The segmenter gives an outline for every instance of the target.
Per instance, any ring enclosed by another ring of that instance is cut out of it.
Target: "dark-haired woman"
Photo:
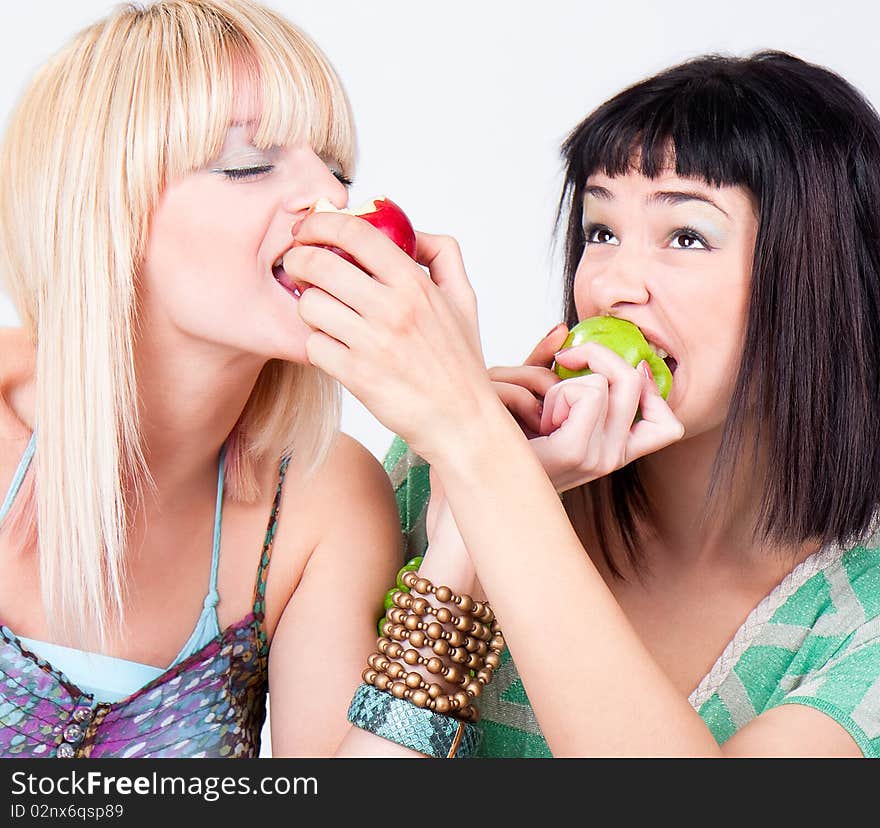
[[[747,59],[705,57],[675,67],[619,93],[586,118],[565,142],[567,234],[565,322],[607,314],[636,323],[674,371],[671,395],[663,401],[644,362],[635,368],[601,345],[583,345],[555,356],[560,365],[594,373],[560,382],[549,367],[567,331],[562,325],[541,342],[526,365],[485,374],[477,341],[473,296],[457,256],[432,263],[432,281],[375,232],[344,216],[312,216],[298,229],[298,241],[344,246],[376,279],[325,252],[300,246],[285,261],[287,269],[320,288],[303,294],[300,311],[312,329],[309,359],[340,380],[410,446],[396,445],[387,459],[410,530],[423,519],[428,463],[435,489],[427,521],[428,551],[419,571],[428,606],[395,596],[402,614],[437,616],[437,583],[491,602],[509,646],[481,696],[482,755],[880,756],[880,440],[880,121],[871,106],[839,75],[781,53],[763,53]],[[418,618],[402,632],[403,645],[385,644],[367,674],[376,706],[397,686],[394,703],[430,709],[429,724],[444,717],[397,679],[417,671],[447,674],[446,663],[412,644]],[[358,726],[406,744],[392,729],[357,713]],[[353,729],[345,745],[355,753],[365,733]]]

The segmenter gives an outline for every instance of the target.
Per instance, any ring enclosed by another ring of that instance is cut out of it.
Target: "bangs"
[[[612,177],[636,171],[652,179],[672,168],[678,176],[698,178],[713,186],[745,186],[755,194],[760,192],[762,175],[756,160],[761,157],[768,161],[786,150],[780,146],[781,130],[775,132],[775,140],[771,140],[774,126],[767,118],[759,101],[743,95],[735,80],[713,73],[713,61],[705,65],[705,75],[696,82],[659,84],[649,91],[635,87],[624,91],[600,107],[569,136],[562,148],[569,170],[569,184],[580,188],[591,174],[601,171]]]
[[[726,515],[737,473],[752,475],[758,506],[751,519],[754,543],[799,548],[806,542],[850,544],[876,528],[880,455],[876,436],[880,407],[880,381],[875,356],[880,350],[880,217],[880,118],[862,93],[834,72],[782,52],[764,51],[745,58],[705,55],[678,65],[625,89],[587,116],[570,134],[561,148],[567,163],[556,228],[565,220],[564,320],[571,328],[578,320],[574,286],[587,241],[582,217],[585,188],[589,175],[602,172],[612,177],[634,172],[653,179],[669,171],[719,187],[741,186],[752,195],[758,224],[751,264],[748,311],[741,354],[723,431],[702,504],[694,504],[703,527]],[[618,550],[637,572],[647,564],[642,551],[647,534],[660,528],[636,461],[585,486],[565,502],[574,526],[586,516],[612,573],[621,574],[615,562]]]
[[[142,10],[144,26],[135,27],[142,70],[133,95],[132,118],[143,117],[158,133],[152,143],[165,146],[165,157],[158,159],[160,179],[174,178],[204,166],[220,152],[230,124],[246,112],[254,144],[261,149],[304,141],[319,155],[340,163],[344,174],[351,175],[354,162],[354,132],[350,107],[338,77],[323,54],[305,35],[270,10],[254,5],[242,5],[232,2],[162,4]],[[137,128],[129,133],[132,139],[139,137]]]

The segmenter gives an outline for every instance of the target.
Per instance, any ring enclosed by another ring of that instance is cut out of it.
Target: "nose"
[[[285,179],[284,186],[283,209],[293,214],[301,213],[321,198],[329,200],[337,209],[346,208],[348,201],[348,191],[344,184],[335,176],[327,163],[308,146],[291,150],[289,157],[289,174]]]
[[[649,262],[632,248],[627,249],[622,244],[608,260],[594,268],[588,263],[586,252],[580,266],[586,268],[584,275],[588,280],[590,301],[601,313],[610,313],[621,305],[632,304],[646,304],[650,298],[650,292],[647,285]]]

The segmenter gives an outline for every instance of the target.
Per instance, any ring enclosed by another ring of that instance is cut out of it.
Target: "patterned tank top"
[[[256,575],[252,610],[244,618],[226,627],[215,638],[135,692],[117,702],[98,702],[45,660],[28,650],[8,627],[0,625],[0,758],[85,758],[258,757],[260,746],[260,734],[265,720],[269,648],[265,626],[265,591],[284,478],[290,460],[285,456],[280,465],[279,476]]]

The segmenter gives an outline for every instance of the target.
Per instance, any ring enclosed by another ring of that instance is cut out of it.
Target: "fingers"
[[[301,318],[314,330],[318,330],[349,347],[359,337],[369,336],[367,322],[352,309],[321,289],[314,287],[305,291],[300,298],[298,308]]]
[[[640,395],[642,391],[644,376],[615,352],[608,348],[594,343],[588,343],[580,347],[590,369],[605,376],[611,389],[609,398],[608,413],[605,425],[605,436],[609,441],[623,445],[626,439],[637,413]]]
[[[542,404],[529,390],[517,384],[501,382],[492,383],[498,396],[522,428],[524,425],[533,435],[540,432]]]
[[[476,295],[468,279],[460,248],[454,237],[417,232],[416,237],[417,244],[415,258],[418,263],[428,268],[432,282],[440,288],[469,326],[471,343],[482,356],[479,332],[478,313]]]
[[[527,365],[540,366],[550,369],[553,363],[555,354],[563,345],[568,335],[568,329],[565,323],[559,323],[539,342],[523,363]]]
[[[530,440],[530,444],[557,490],[561,492],[590,481],[604,474],[601,466],[604,448],[603,429],[607,409],[608,391],[607,384],[599,374],[563,382],[545,402],[545,411],[552,408],[551,419],[561,422],[559,427],[542,436]]]
[[[463,296],[474,295],[467,277],[459,244],[453,237],[449,236],[417,232],[415,260],[420,264],[428,268],[432,275],[432,280],[450,295],[457,293]]]
[[[424,278],[424,274],[407,254],[379,230],[366,221],[355,216],[339,213],[321,212],[308,215],[296,228],[294,238],[299,245],[325,245],[337,247],[347,253],[379,283],[393,286],[415,278]]]
[[[595,402],[603,423],[608,409],[609,386],[607,378],[600,374],[595,373],[560,382],[549,391],[544,400],[540,431],[541,435],[549,435],[560,427],[565,421],[571,408],[575,402],[589,395]]]
[[[535,366],[515,366],[511,367],[501,366],[489,368],[489,376],[493,381],[520,385],[539,397],[543,398],[548,393],[549,389],[560,382],[559,377],[553,372],[546,368]]]
[[[627,462],[663,448],[682,439],[685,434],[684,425],[677,418],[658,390],[647,364],[643,363],[641,392],[639,400],[639,407],[642,419],[633,425],[627,445]]]
[[[489,376],[499,397],[514,417],[529,439],[540,433],[541,416],[543,405],[542,401],[550,389],[561,381],[559,377],[547,368],[533,365],[506,367],[494,367],[489,369]]]
[[[579,345],[564,350],[558,351],[554,354],[555,362],[572,371],[581,371],[590,367],[587,355],[587,351],[588,345]]]
[[[638,458],[666,447],[684,437],[684,427],[661,396],[646,361],[635,370],[623,361],[623,367],[613,364],[616,354],[606,362],[603,356],[590,355],[590,363],[596,372],[560,382],[551,388],[545,396],[539,438],[531,441],[542,463],[559,491],[602,477]],[[634,413],[641,409],[642,419],[633,423]],[[600,372],[599,368],[612,374],[612,379]]]
[[[290,280],[315,286],[330,294],[361,315],[371,315],[383,305],[383,287],[360,269],[328,250],[313,246],[299,245],[288,251],[283,258],[283,267]]]
[[[351,354],[348,348],[337,340],[320,331],[316,331],[309,336],[306,342],[306,353],[311,364],[322,370],[330,376],[340,381],[350,373]]]

